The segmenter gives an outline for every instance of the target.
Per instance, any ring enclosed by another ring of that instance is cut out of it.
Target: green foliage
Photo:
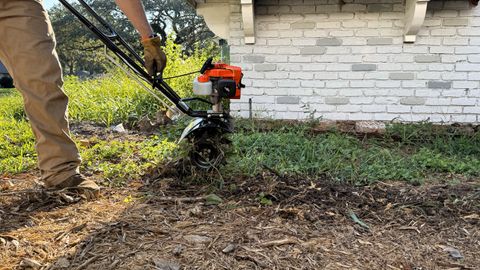
[[[266,194],[262,192],[258,195],[258,199],[260,203],[261,204],[265,206],[269,206],[273,205],[272,199],[271,201],[266,195],[264,195]]]
[[[161,36],[163,45],[169,42],[175,43],[179,48],[180,53],[175,55],[175,59],[182,55],[193,55],[198,49],[210,51],[214,45],[213,39],[214,35],[207,27],[202,17],[198,16],[195,10],[184,1],[158,0],[143,0],[148,18],[155,32]],[[60,4],[48,10],[57,39],[57,49],[61,63],[66,73],[72,75],[79,71],[87,71],[94,74],[108,72],[108,62],[104,54],[103,44],[75,17]],[[117,7],[114,1],[105,1],[85,0],[90,6],[105,20],[140,54],[142,50],[139,35],[130,22]],[[101,29],[104,30],[102,26],[92,19],[81,5],[72,0],[71,4]]]
[[[356,184],[366,184],[381,180],[401,180],[415,182],[422,181],[435,173],[446,173],[459,174],[467,176],[480,176],[480,136],[478,132],[473,134],[452,134],[448,129],[442,132],[435,130],[433,126],[417,125],[399,125],[391,126],[385,138],[366,138],[362,140],[345,134],[334,133],[314,134],[309,133],[309,124],[294,126],[285,126],[266,132],[257,129],[250,123],[240,125],[246,131],[237,133],[232,136],[235,155],[231,156],[228,164],[234,164],[223,169],[225,174],[242,175],[252,176],[261,173],[267,166],[281,174],[315,177],[321,175],[344,182],[348,182]]]
[[[72,120],[77,121],[90,121],[108,126],[117,123],[127,121],[130,114],[141,114],[144,109],[151,109],[140,105],[149,103],[144,100],[150,98],[139,89],[136,84],[118,71],[115,71],[101,79],[94,79],[86,81],[81,81],[75,77],[67,77],[65,83],[65,90],[70,99],[69,108],[69,115]],[[157,106],[154,102],[152,106]]]
[[[166,40],[167,36],[172,36],[175,43],[182,46],[182,51],[189,55],[200,49],[208,48],[212,45],[215,34],[212,33],[204,21],[203,17],[199,16],[194,8],[185,1],[169,0],[143,0],[143,3],[148,14],[150,22],[154,31],[162,37],[162,40]]]
[[[100,80],[91,81],[86,84],[73,77],[67,78],[66,87],[71,96],[70,112],[76,120],[87,120],[99,123],[110,124],[113,120],[118,121],[126,119],[133,112],[140,114],[148,112],[154,112],[158,106],[156,102],[149,103],[145,101],[149,97],[138,89],[126,76],[117,73]],[[84,170],[101,172],[105,178],[116,185],[133,177],[138,177],[150,167],[155,165],[175,156],[176,144],[168,140],[157,137],[153,137],[143,142],[113,141],[100,141],[91,148],[79,147],[84,161]],[[13,174],[27,171],[34,168],[36,163],[36,157],[33,134],[29,125],[25,118],[21,96],[14,90],[3,90],[0,99],[0,174],[8,173]]]
[[[86,121],[104,125],[108,127],[114,124],[123,123],[132,124],[141,117],[145,115],[153,115],[159,110],[164,109],[159,101],[154,98],[133,80],[117,69],[113,69],[110,73],[102,77],[83,81],[76,77],[66,76],[65,90],[70,99],[69,108],[69,118],[76,122]],[[165,130],[159,135],[140,142],[116,141],[105,140],[96,142],[94,148],[79,147],[84,161],[83,169],[89,171],[95,171],[100,173],[113,184],[119,184],[133,177],[137,177],[151,167],[179,154],[178,147],[174,142],[181,132],[181,124]],[[17,91],[0,89],[0,174],[24,172],[34,168],[36,163],[36,157],[33,134],[26,119],[21,96]],[[164,50],[171,60],[165,72],[166,77],[199,70],[208,56],[204,54],[197,53],[187,58],[178,58],[181,53],[181,48],[170,41]],[[194,74],[185,77],[169,80],[170,85],[182,96],[190,96]]]
[[[3,172],[16,173],[23,172],[32,168],[33,168],[36,162],[36,155],[34,149],[34,142],[32,133],[30,127],[26,121],[17,121],[13,119],[4,119],[0,117],[0,174]]]
[[[347,134],[335,133],[315,134],[311,132],[312,123],[290,124],[283,122],[263,122],[239,121],[236,133],[231,135],[233,154],[221,171],[223,178],[260,175],[267,167],[281,174],[308,177],[325,176],[338,181],[360,184],[389,180],[400,180],[418,183],[426,180],[437,174],[451,174],[466,177],[480,177],[480,133],[468,129],[463,131],[449,127],[440,127],[429,124],[402,125],[398,124],[389,126],[383,138],[358,138]],[[80,146],[84,170],[103,175],[107,185],[120,185],[133,178],[137,178],[149,169],[184,154],[182,148],[174,143],[187,123],[180,122],[143,141],[111,139],[90,139],[93,146]],[[65,87],[70,97],[70,117],[76,121],[91,121],[109,126],[121,122],[125,123],[146,114],[154,114],[162,106],[123,74],[116,71],[104,77],[83,82],[73,77],[68,77]],[[25,172],[35,167],[36,159],[33,136],[24,114],[21,96],[12,90],[0,90],[0,174]],[[190,58],[173,60],[166,72],[166,77],[199,68],[207,55],[195,55]],[[184,96],[190,95],[192,77],[171,80],[171,84]],[[166,47],[169,55],[176,55],[178,49],[173,44]],[[266,195],[259,195],[259,202],[267,205],[269,199]]]
[[[24,117],[22,101],[20,95],[12,90],[2,90],[2,95],[0,95],[0,174],[5,172],[12,173],[19,173],[33,168],[36,162],[36,156],[34,146],[33,134],[28,123]]]
[[[395,139],[403,146],[427,146],[443,153],[448,154],[460,154],[470,156],[480,156],[480,133],[468,129],[468,127],[462,129],[451,126],[436,126],[430,123],[418,123],[420,124],[408,125],[395,124],[388,126],[387,131],[386,138]]]
[[[61,64],[66,74],[72,75],[79,71],[88,71],[94,73],[100,73],[106,71],[103,65],[106,61],[103,50],[103,46],[101,42],[66,9],[59,4],[49,10],[50,18],[54,29],[57,42],[57,50]],[[96,2],[87,1],[102,11],[102,7],[109,10],[109,12],[101,12],[102,16],[110,21],[114,24],[115,28],[123,30],[122,32],[130,42],[137,41],[134,45],[138,45],[137,39],[132,39],[135,35],[131,25],[121,16],[114,12],[116,6],[113,1],[94,1]],[[88,15],[81,7],[79,3],[70,2],[84,15]],[[111,20],[115,17],[115,20]]]
[[[134,81],[127,76],[120,69],[113,69],[109,74],[99,78],[82,81],[76,77],[70,76],[66,77],[65,86],[65,90],[70,98],[69,113],[70,118],[74,121],[91,121],[108,126],[120,123],[129,123],[134,122],[143,116],[148,115],[152,116],[159,110],[164,110],[163,105]],[[178,58],[182,50],[170,40],[164,50],[170,60],[164,74],[165,78],[194,71],[199,70],[208,56],[207,54],[196,53],[187,58]],[[193,78],[197,75],[193,74],[188,76],[172,79],[168,81],[171,87],[176,90],[181,97],[192,96],[192,86]],[[152,88],[148,84],[147,88]]]
[[[215,194],[210,194],[205,198],[207,206],[208,205],[218,205],[222,203],[223,201],[224,200],[217,195]]]
[[[211,46],[207,47],[203,50],[198,50],[187,57],[186,56],[182,57],[182,47],[177,45],[169,38],[163,51],[166,53],[168,61],[167,66],[164,72],[164,76],[165,78],[188,73],[200,70],[205,61],[210,57],[213,57],[217,55],[216,47]],[[195,74],[183,77],[167,80],[168,84],[174,89],[183,97],[192,95],[192,91],[193,79],[200,74]]]
[[[83,167],[83,171],[92,171],[96,173],[101,173],[105,182],[104,185],[121,185],[130,179],[138,177],[142,175],[152,167],[165,162],[176,156],[178,152],[178,145],[166,139],[161,140],[158,136],[154,136],[142,142],[133,141],[123,141],[118,140],[108,141],[100,141],[90,148],[80,147],[82,159],[84,160]]]

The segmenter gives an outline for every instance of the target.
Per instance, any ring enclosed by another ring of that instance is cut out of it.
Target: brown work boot
[[[52,187],[53,189],[60,190],[70,191],[78,194],[84,196],[88,200],[97,199],[100,195],[100,188],[94,181],[87,178],[80,174],[75,174],[65,180],[59,184]]]

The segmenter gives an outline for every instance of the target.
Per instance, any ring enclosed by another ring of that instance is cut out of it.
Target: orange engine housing
[[[231,66],[227,64],[223,63],[215,63],[213,68],[207,70],[203,75],[199,77],[199,81],[209,81],[213,79],[229,79],[235,81],[236,87],[235,95],[229,99],[240,99],[241,95],[241,88],[245,87],[241,83],[243,77],[242,68],[235,66]]]

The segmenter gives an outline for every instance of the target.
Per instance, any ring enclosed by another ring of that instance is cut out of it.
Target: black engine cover
[[[217,86],[217,90],[218,90],[220,96],[224,98],[231,98],[235,97],[236,93],[237,86],[235,81],[230,79],[220,79],[218,82]]]

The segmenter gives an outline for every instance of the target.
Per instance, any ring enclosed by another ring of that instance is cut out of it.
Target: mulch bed
[[[1,192],[9,196],[0,196],[0,269],[21,269],[25,268],[52,269],[368,269],[478,269],[480,262],[480,180],[469,180],[460,184],[434,183],[417,186],[394,182],[361,187],[335,183],[322,179],[301,179],[266,173],[255,178],[240,178],[226,181],[222,190],[214,192],[222,199],[207,197],[212,191],[210,186],[183,182],[174,178],[150,179],[149,184],[138,181],[123,189],[106,189],[101,199],[90,202],[77,202],[55,194],[21,192],[32,189],[33,175],[22,175],[12,179],[4,179],[2,183],[11,182]]]

